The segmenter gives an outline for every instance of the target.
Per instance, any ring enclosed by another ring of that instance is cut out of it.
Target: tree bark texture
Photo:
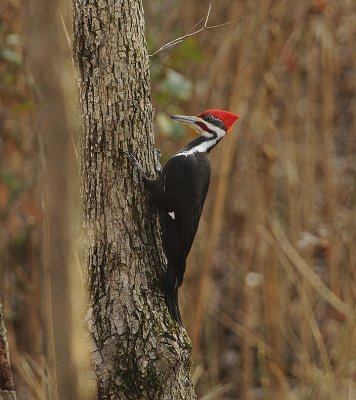
[[[13,382],[11,369],[9,352],[5,326],[3,317],[2,304],[0,304],[0,400],[16,400],[16,396]]]
[[[153,112],[150,97],[148,59],[144,34],[144,21],[142,4],[139,0],[108,1],[73,1],[74,55],[78,71],[83,130],[80,143],[81,163],[81,190],[84,214],[85,242],[85,256],[89,297],[88,324],[92,339],[92,358],[97,377],[98,399],[195,399],[191,376],[191,344],[185,330],[179,327],[170,317],[165,305],[163,292],[165,260],[162,249],[157,216],[148,202],[141,184],[134,185],[131,167],[121,152],[126,149],[136,155],[149,175],[153,176],[159,164],[155,157],[152,124]]]

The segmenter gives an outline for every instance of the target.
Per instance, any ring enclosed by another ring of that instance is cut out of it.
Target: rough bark
[[[2,305],[0,303],[0,400],[16,400],[16,393],[15,393],[11,370],[10,359],[6,334],[6,330],[3,318]]]
[[[134,186],[131,169],[121,150],[129,150],[138,157],[147,172],[153,176],[158,163],[154,156],[154,140],[152,130],[153,111],[150,98],[148,60],[144,35],[144,21],[141,1],[136,0],[83,2],[78,0],[73,0],[74,53],[78,71],[83,131],[80,143],[81,163],[81,188],[86,236],[85,251],[89,297],[88,324],[92,339],[93,362],[97,377],[99,399],[195,399],[191,377],[191,344],[186,332],[171,319],[164,304],[163,287],[165,263],[159,233],[157,216],[147,200],[141,185]]]

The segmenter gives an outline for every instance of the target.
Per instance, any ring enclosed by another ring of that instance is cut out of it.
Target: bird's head
[[[177,121],[182,122],[189,125],[195,129],[199,134],[208,138],[216,137],[220,139],[231,129],[234,123],[239,117],[239,115],[226,111],[220,110],[208,110],[201,113],[196,116],[192,116],[172,115],[171,118]]]

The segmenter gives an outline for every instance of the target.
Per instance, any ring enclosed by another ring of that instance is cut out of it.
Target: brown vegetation
[[[205,57],[198,63],[187,59],[186,64],[175,67],[175,54],[170,55],[164,62],[167,67],[176,68],[193,82],[193,97],[182,107],[185,113],[197,113],[205,109],[220,107],[242,115],[233,132],[212,154],[213,179],[198,236],[189,260],[187,277],[182,289],[183,315],[194,344],[198,395],[211,392],[214,399],[343,399],[355,397],[355,318],[356,194],[355,65],[356,9],[354,3],[346,1],[288,3],[284,1],[248,2],[223,2],[213,5],[210,23],[219,23],[242,17],[242,23],[194,37]],[[164,26],[161,42],[175,34],[170,28],[179,26],[181,33],[188,30],[206,12],[209,2],[192,4],[172,6],[163,13],[171,16]],[[155,31],[154,20],[159,16],[157,7],[147,25],[149,30]]]
[[[213,177],[199,232],[191,253],[181,294],[182,315],[194,347],[194,378],[199,399],[292,400],[356,399],[355,285],[356,281],[356,80],[355,75],[356,7],[354,1],[239,1],[222,0],[213,4],[210,23],[216,24],[243,17],[241,23],[201,34],[189,39],[151,69],[153,100],[158,122],[163,115],[178,112],[195,114],[207,108],[223,108],[240,114],[241,118],[232,132],[212,153]],[[12,41],[10,34],[25,36],[19,6],[16,1],[6,1],[1,6],[1,59],[0,226],[0,295],[4,305],[15,383],[22,388],[22,399],[52,398],[54,376],[48,288],[49,276],[42,255],[44,220],[39,179],[43,167],[33,106],[35,98],[22,62],[23,46]],[[187,32],[207,11],[209,3],[186,1],[177,3],[170,1],[145,2],[147,35],[152,49]],[[77,262],[72,265],[71,285],[75,330],[71,340],[83,399],[89,398],[85,340],[77,334],[84,320],[82,285]],[[163,151],[163,160],[188,140],[189,133],[173,132],[161,122],[155,129],[157,144]],[[187,93],[180,95],[162,90],[163,81],[172,70],[179,72],[188,83]],[[79,217],[74,210],[71,220],[78,222]],[[66,36],[64,28],[61,38],[64,43]]]

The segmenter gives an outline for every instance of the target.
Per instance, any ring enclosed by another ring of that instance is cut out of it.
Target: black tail
[[[167,260],[166,284],[165,293],[166,302],[169,312],[176,321],[182,325],[182,321],[179,308],[178,299],[178,289],[182,283],[186,264],[186,254],[184,246],[184,242],[182,239],[182,233],[180,227],[180,223],[176,215],[176,219],[171,217],[167,212],[162,212],[160,218],[162,234],[162,241]]]
[[[179,324],[183,326],[179,307],[178,298],[178,284],[177,279],[174,272],[174,268],[169,264],[167,268],[166,279],[166,283],[165,298],[168,309],[171,315]]]

